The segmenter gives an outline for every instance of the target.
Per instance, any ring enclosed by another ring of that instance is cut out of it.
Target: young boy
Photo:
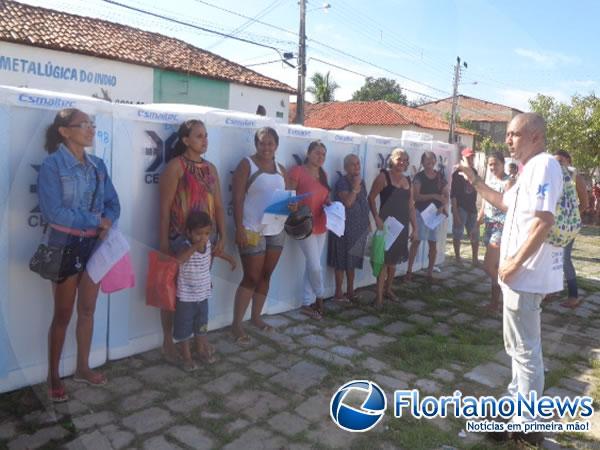
[[[207,336],[208,310],[208,299],[211,295],[212,287],[210,272],[213,256],[217,256],[229,262],[233,271],[236,266],[236,262],[232,256],[224,253],[212,254],[209,237],[211,232],[212,222],[208,214],[204,212],[191,211],[186,221],[186,239],[182,243],[177,252],[177,259],[180,265],[177,281],[177,298],[173,333],[174,339],[180,343],[180,349],[183,360],[183,369],[189,372],[196,370],[198,367],[192,358],[190,348],[190,339],[194,338],[198,354],[206,363],[211,364],[215,362],[214,347],[208,343]]]

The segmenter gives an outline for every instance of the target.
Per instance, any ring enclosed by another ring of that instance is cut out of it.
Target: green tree
[[[314,97],[314,101],[317,103],[334,101],[334,96],[335,90],[339,88],[339,85],[334,81],[330,79],[330,72],[328,72],[324,75],[316,71],[311,78],[312,86],[307,87],[307,92],[311,93]]]
[[[365,84],[357,91],[353,92],[352,100],[359,101],[370,101],[383,100],[391,102],[399,103],[404,105],[408,104],[406,95],[402,93],[402,90],[400,86],[395,80],[386,78],[379,78],[367,77],[365,80]]]
[[[547,128],[547,149],[551,152],[561,149],[567,150],[572,155],[573,163],[580,171],[588,172],[600,166],[600,99],[593,94],[585,96],[576,95],[571,98],[570,104],[562,103],[549,96],[538,94],[534,99],[530,100],[531,109],[544,117]]]

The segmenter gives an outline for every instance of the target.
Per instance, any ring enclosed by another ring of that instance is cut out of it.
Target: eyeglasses
[[[84,121],[82,123],[76,124],[67,125],[66,127],[69,128],[78,128],[84,130],[94,129],[96,128],[96,124],[94,122]]]

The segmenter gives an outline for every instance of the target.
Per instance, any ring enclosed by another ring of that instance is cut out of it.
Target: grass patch
[[[446,444],[458,448],[461,444],[454,430],[447,432],[441,430],[427,420],[406,419],[401,420],[390,420],[388,429],[382,434],[387,440],[401,448],[418,450],[425,449],[439,448]]]
[[[437,335],[433,336],[416,335],[412,336],[406,336],[397,342],[390,343],[384,347],[382,352],[384,356],[382,360],[391,361],[395,368],[412,372],[420,376],[426,376],[437,368],[444,367],[453,362],[458,362],[473,366],[489,360],[491,356],[502,348],[497,336],[493,335],[493,341],[489,331],[476,332],[468,330],[453,330],[454,336],[449,337]]]
[[[571,368],[570,370],[567,366],[561,366],[560,368],[552,370],[545,375],[545,383],[544,381],[545,388],[549,388],[555,386],[557,386],[559,381],[564,378],[573,373]]]

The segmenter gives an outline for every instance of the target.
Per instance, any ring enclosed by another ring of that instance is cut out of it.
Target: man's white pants
[[[303,305],[307,306],[315,302],[315,298],[323,298],[324,294],[323,275],[323,269],[321,265],[321,259],[327,233],[323,233],[317,235],[313,234],[306,239],[298,241],[301,249],[304,254],[306,260],[304,280],[303,299]]]
[[[543,294],[537,294],[515,291],[504,285],[502,287],[504,304],[503,309],[503,333],[506,352],[512,358],[512,380],[508,386],[508,394],[515,399],[520,392],[526,399],[531,391],[536,391],[539,399],[543,394],[544,384],[544,372],[541,337],[541,303],[543,298]],[[530,415],[520,418],[514,417],[513,422],[525,422],[534,420]]]

